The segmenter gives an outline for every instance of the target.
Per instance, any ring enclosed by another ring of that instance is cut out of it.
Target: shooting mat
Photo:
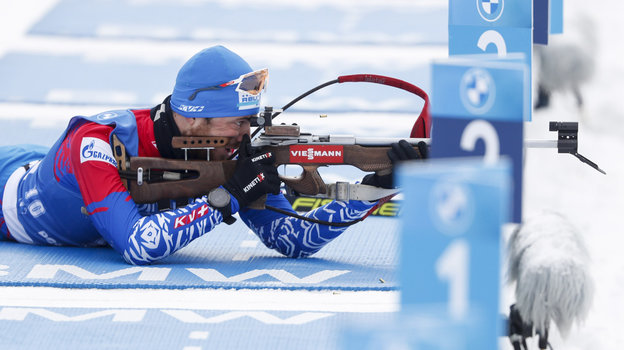
[[[399,220],[395,218],[369,217],[364,221],[353,226],[314,256],[306,259],[289,259],[265,247],[255,235],[239,220],[232,226],[220,225],[215,229],[169,257],[155,264],[147,266],[134,266],[126,264],[116,252],[109,248],[86,248],[34,246],[9,242],[0,242],[0,286],[43,286],[69,288],[214,288],[259,289],[269,288],[293,290],[301,289],[310,290],[330,289],[335,290],[396,290],[398,286],[396,269],[397,261]]]

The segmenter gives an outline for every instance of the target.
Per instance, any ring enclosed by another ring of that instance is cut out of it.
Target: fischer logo
[[[190,224],[194,221],[206,215],[209,211],[209,206],[205,204],[191,211],[191,213],[181,216],[176,218],[174,224],[174,229]]]
[[[337,145],[312,145],[308,146],[302,145],[294,145],[290,147],[290,161],[294,163],[343,163],[344,158],[343,155],[343,146]]]
[[[113,156],[111,147],[108,143],[98,138],[88,137],[84,137],[81,142],[80,162],[83,163],[87,161],[99,161],[111,164],[115,167],[117,167],[117,163]]]
[[[255,178],[247,185],[243,188],[243,190],[246,194],[249,191],[259,183],[265,180],[265,176],[262,172],[258,174],[256,178]]]

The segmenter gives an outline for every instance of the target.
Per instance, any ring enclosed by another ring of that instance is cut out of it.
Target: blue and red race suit
[[[224,220],[221,213],[210,206],[206,197],[196,198],[188,205],[175,209],[159,211],[156,204],[136,205],[123,184],[111,148],[113,134],[118,136],[130,156],[159,157],[150,109],[111,111],[88,117],[74,117],[65,132],[47,152],[36,146],[13,146],[0,148],[0,173],[1,197],[0,236],[24,243],[46,245],[93,246],[109,245],[123,256],[125,261],[132,264],[146,264],[166,257],[208,232]],[[315,224],[271,211],[239,208],[237,201],[232,197],[232,213],[238,213],[244,223],[252,229],[266,246],[290,257],[299,258],[313,254],[342,233],[347,228]],[[375,204],[361,201],[338,202],[334,201],[304,215],[319,220],[338,222],[350,221],[364,217]],[[293,212],[292,208],[283,195],[269,195],[266,204]]]

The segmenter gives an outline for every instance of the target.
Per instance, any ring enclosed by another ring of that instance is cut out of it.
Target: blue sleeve
[[[64,141],[65,147],[69,153],[69,186],[76,184],[83,202],[95,229],[129,264],[147,264],[166,257],[189,244],[193,240],[210,231],[223,220],[221,213],[208,205],[206,197],[197,198],[187,206],[173,210],[156,212],[154,205],[136,205],[120,178],[116,163],[109,161],[113,156],[109,142],[112,126],[85,124]],[[83,159],[83,143],[97,148],[101,158]],[[233,212],[238,211],[238,203],[232,201]]]
[[[103,201],[91,203],[86,209],[91,213],[91,219],[98,230],[114,249],[119,252],[128,263],[139,265],[147,264],[166,257],[189,244],[193,240],[210,231],[223,220],[221,213],[208,205],[206,197],[199,198],[187,206],[173,210],[164,211],[143,216],[127,192],[115,192],[108,195]],[[238,204],[232,203],[233,210],[238,210]]]
[[[240,217],[256,234],[267,247],[275,250],[286,256],[294,258],[301,258],[309,256],[317,252],[323,247],[344,232],[349,227],[338,227],[314,223],[268,210],[243,209],[239,213]],[[309,212],[303,216],[325,221],[343,223],[359,219],[365,216],[376,203],[371,203],[359,201],[344,202],[334,201]],[[280,195],[269,195],[266,204],[272,206],[295,213],[290,204],[284,196]]]

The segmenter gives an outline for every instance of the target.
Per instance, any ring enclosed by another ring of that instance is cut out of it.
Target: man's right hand
[[[252,148],[249,135],[244,135],[239,148],[239,153],[235,171],[233,176],[224,184],[224,188],[237,200],[241,208],[245,207],[267,193],[278,194],[280,190],[280,182],[277,170],[274,165],[275,160],[271,152],[255,154]]]

